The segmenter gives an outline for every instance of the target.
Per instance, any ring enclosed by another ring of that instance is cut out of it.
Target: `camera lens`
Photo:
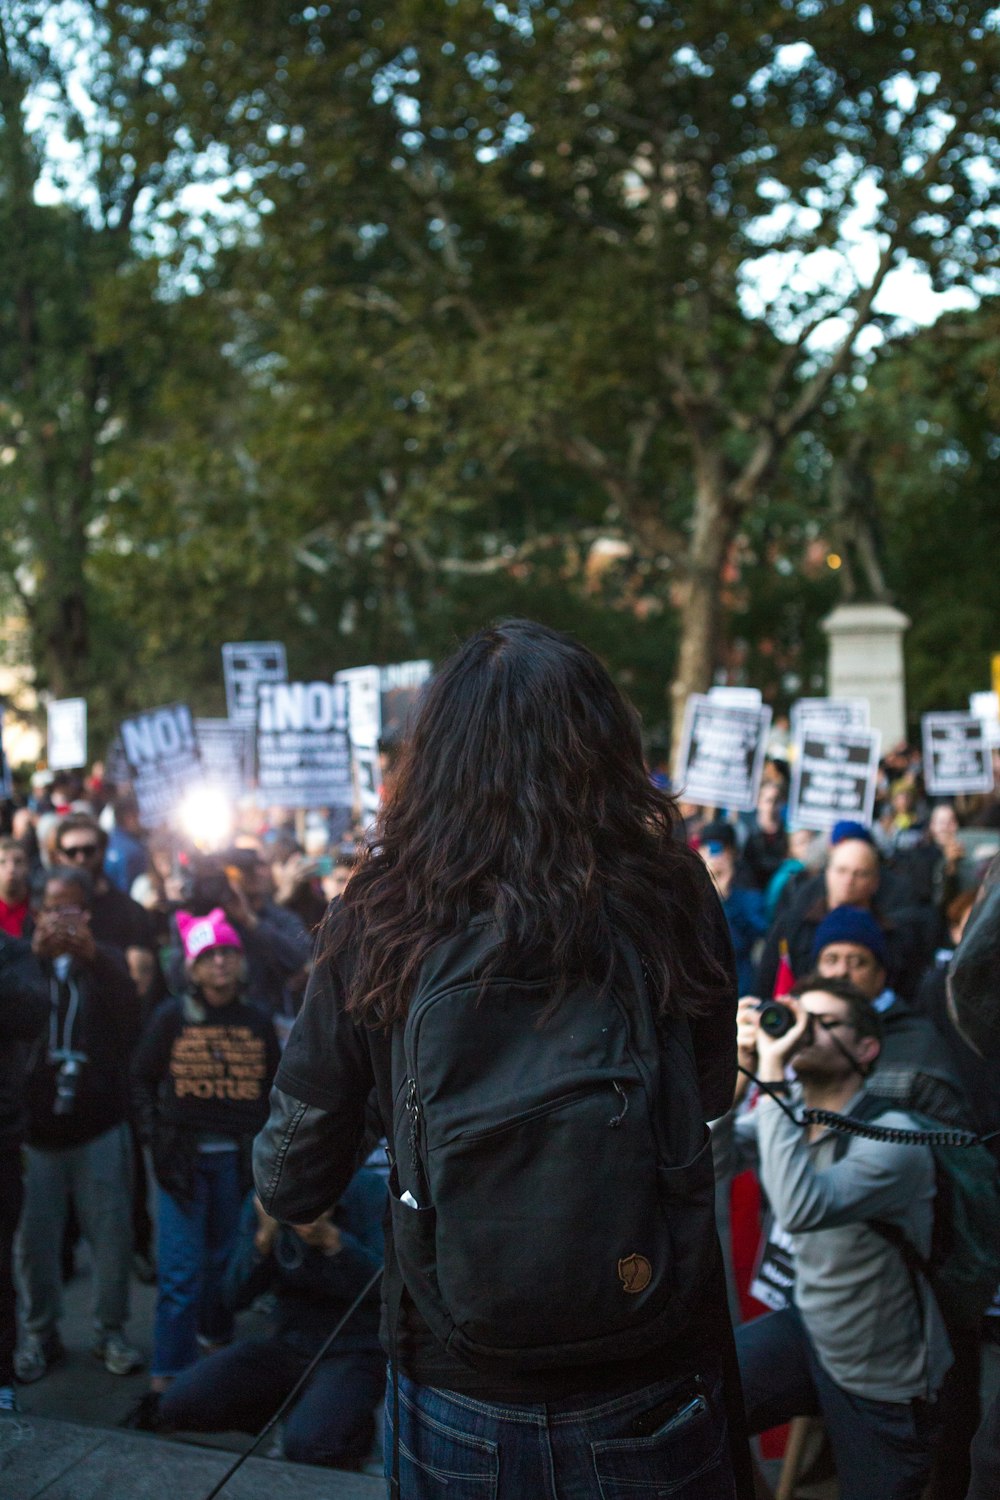
[[[785,1035],[795,1026],[795,1018],[791,1008],[778,1001],[773,1000],[762,1003],[759,1012],[759,1026],[769,1036],[776,1039]]]

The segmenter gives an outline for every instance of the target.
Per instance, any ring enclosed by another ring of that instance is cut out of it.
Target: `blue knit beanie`
[[[811,953],[813,964],[817,961],[823,949],[833,943],[850,943],[865,947],[871,951],[883,968],[887,967],[888,958],[883,931],[871,913],[855,906],[845,905],[833,909],[817,926]]]
[[[833,826],[830,836],[831,848],[846,840],[858,840],[874,845],[874,840],[870,829],[860,822],[849,820],[840,820]]]

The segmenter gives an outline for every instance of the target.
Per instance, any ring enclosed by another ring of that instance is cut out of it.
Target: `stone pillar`
[[[852,603],[839,606],[821,622],[829,642],[827,693],[832,698],[867,698],[870,704],[871,726],[881,731],[883,754],[907,737],[906,718],[903,637],[911,621],[894,607],[883,603]]]

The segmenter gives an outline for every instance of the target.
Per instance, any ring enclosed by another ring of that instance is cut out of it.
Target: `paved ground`
[[[231,1455],[153,1437],[43,1419],[23,1417],[19,1422],[0,1422],[0,1492],[5,1500],[186,1500],[207,1496],[226,1471]],[[374,1500],[385,1493],[383,1484],[376,1478],[344,1474],[255,1457],[248,1460],[224,1489],[225,1500]]]
[[[223,1473],[232,1456],[248,1448],[251,1440],[235,1433],[168,1440],[114,1430],[147,1386],[145,1372],[127,1377],[112,1377],[90,1353],[91,1333],[89,1277],[85,1244],[78,1252],[81,1271],[66,1287],[62,1334],[68,1357],[43,1380],[18,1390],[25,1417],[17,1424],[0,1423],[0,1500],[132,1500],[200,1500]],[[264,1449],[271,1456],[251,1459],[224,1493],[224,1500],[360,1500],[384,1494],[382,1483],[373,1477],[347,1475],[278,1462],[276,1439],[269,1438]],[[134,1281],[129,1337],[149,1358],[155,1290]],[[985,1349],[983,1393],[986,1402],[1000,1389],[1000,1345]],[[264,1321],[252,1311],[239,1320],[242,1332],[264,1331]],[[817,1499],[832,1492],[824,1486],[804,1491]],[[777,1477],[777,1464],[765,1466],[772,1483]],[[368,1474],[380,1472],[374,1464]]]

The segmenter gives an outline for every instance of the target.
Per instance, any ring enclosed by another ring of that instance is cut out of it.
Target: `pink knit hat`
[[[206,915],[198,916],[179,909],[176,914],[177,925],[183,945],[186,963],[191,964],[205,951],[217,947],[231,947],[242,951],[243,945],[241,938],[229,922],[222,908],[217,906]]]

